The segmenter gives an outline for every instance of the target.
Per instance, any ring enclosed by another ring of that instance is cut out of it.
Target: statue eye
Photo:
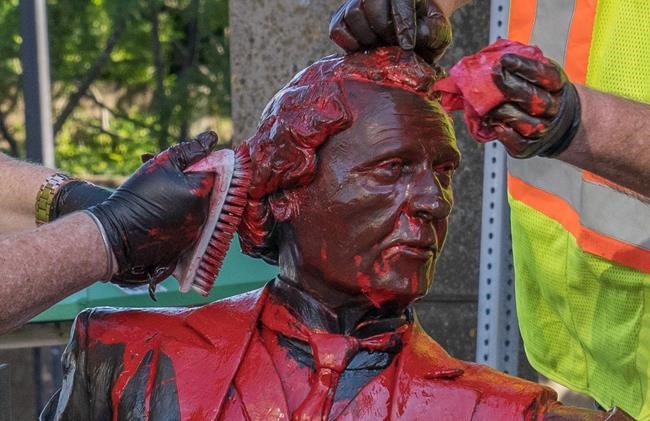
[[[434,168],[434,172],[439,182],[442,187],[449,187],[451,183],[452,177],[456,168],[454,164],[448,163]]]
[[[392,158],[378,163],[372,170],[372,174],[381,181],[388,182],[395,181],[401,176],[404,169],[405,163],[402,159],[398,158]]]

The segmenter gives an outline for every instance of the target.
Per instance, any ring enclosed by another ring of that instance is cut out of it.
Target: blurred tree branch
[[[179,77],[184,83],[178,84],[182,90],[179,95],[182,108],[188,107],[189,89],[190,84],[188,79],[190,78],[189,72],[197,65],[198,38],[199,28],[200,0],[192,0],[190,6],[190,19],[186,30],[187,40],[187,47],[182,50],[184,58],[182,67],[179,73]],[[181,122],[180,129],[180,139],[184,139],[188,138],[189,126],[188,115],[185,113]]]
[[[102,109],[106,110],[112,115],[117,118],[122,119],[131,123],[134,125],[148,130],[155,134],[159,133],[154,126],[146,124],[139,120],[132,118],[127,114],[114,109],[110,107],[98,99],[93,93],[89,91],[85,96],[92,101],[98,106]]]
[[[79,124],[82,124],[87,127],[94,129],[96,132],[105,134],[109,136],[115,140],[120,140],[121,136],[117,133],[106,129],[100,125],[94,123],[90,121],[84,120],[83,121],[77,118],[72,117],[72,121],[73,121]]]
[[[167,103],[167,97],[164,84],[166,73],[162,57],[162,49],[160,39],[160,9],[154,9],[150,16],[151,29],[151,43],[154,72],[155,87],[153,99],[153,108],[158,122],[157,139],[158,147],[161,151],[168,146],[170,116],[171,112],[169,105]]]
[[[0,110],[0,133],[9,145],[10,149],[10,154],[15,157],[18,157],[18,143],[8,128],[6,122],[6,114]]]
[[[53,101],[56,110],[53,125],[56,136],[56,162],[60,169],[75,173],[128,174],[137,168],[137,157],[144,153],[167,147],[173,140],[189,136],[189,131],[213,128],[220,124],[227,130],[230,117],[230,75],[228,37],[228,0],[47,0]],[[0,1],[0,111],[0,147],[20,156],[24,143],[22,120],[22,97],[18,0]]]
[[[84,96],[91,85],[98,77],[109,59],[111,53],[123,34],[126,27],[126,14],[116,22],[110,35],[109,36],[103,49],[97,57],[95,61],[88,71],[81,79],[75,92],[70,95],[66,104],[54,123],[53,132],[55,137],[59,133],[65,122],[77,106],[82,97]]]

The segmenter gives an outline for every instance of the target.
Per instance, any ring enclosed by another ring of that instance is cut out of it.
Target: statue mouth
[[[432,259],[437,253],[437,247],[435,243],[426,241],[399,241],[392,244],[383,251],[381,256],[385,259],[388,259],[392,257],[406,257],[424,260]]]

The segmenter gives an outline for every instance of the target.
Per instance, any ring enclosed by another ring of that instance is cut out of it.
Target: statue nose
[[[447,218],[451,211],[452,205],[451,201],[446,198],[444,190],[434,175],[428,170],[426,174],[419,178],[411,187],[408,199],[408,210],[411,215],[426,221],[432,221]]]
[[[447,218],[451,211],[451,204],[440,195],[432,196],[421,195],[413,198],[409,204],[410,214],[413,216],[428,222],[441,219]]]

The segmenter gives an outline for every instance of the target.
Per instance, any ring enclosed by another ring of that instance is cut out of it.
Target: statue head
[[[244,252],[280,266],[280,275],[321,299],[337,296],[362,298],[379,307],[391,302],[405,305],[427,293],[432,280],[434,268],[447,232],[447,220],[453,204],[451,178],[460,158],[450,120],[437,102],[432,87],[439,74],[415,55],[396,48],[382,48],[369,53],[327,57],[309,66],[278,92],[265,109],[256,133],[247,142],[254,169],[249,203],[239,233]]]

